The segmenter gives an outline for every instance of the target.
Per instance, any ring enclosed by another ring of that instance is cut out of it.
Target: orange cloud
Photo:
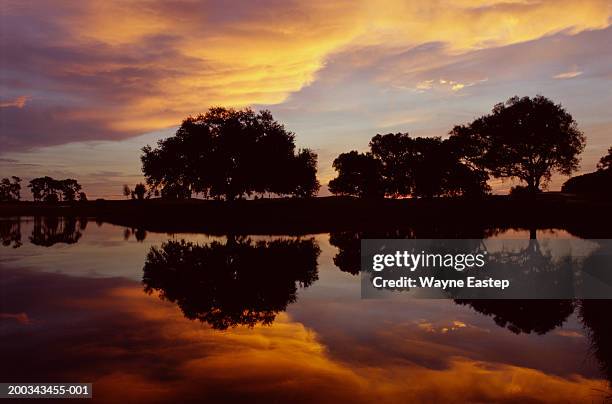
[[[560,73],[558,74],[553,76],[553,78],[558,79],[568,79],[573,78],[579,76],[584,72],[580,71],[570,71],[568,72]]]
[[[444,368],[433,368],[377,355],[376,346],[364,351],[362,346],[355,346],[358,359],[348,363],[333,356],[316,333],[282,313],[271,326],[257,326],[252,329],[240,327],[220,332],[184,318],[175,306],[146,295],[139,288],[120,287],[109,290],[106,295],[69,301],[72,306],[85,307],[91,312],[110,312],[132,324],[130,338],[138,342],[131,351],[123,350],[105,341],[72,346],[72,350],[101,362],[128,355],[134,359],[129,365],[100,373],[98,369],[108,369],[100,364],[92,369],[98,373],[79,376],[93,381],[96,397],[104,401],[114,402],[128,398],[130,402],[163,402],[179,399],[185,402],[202,396],[212,401],[247,399],[251,401],[362,402],[401,402],[408,399],[412,402],[451,401],[480,402],[524,401],[553,402],[569,401],[582,402],[602,399],[608,389],[605,381],[574,375],[561,377],[528,368],[455,356],[441,345],[431,341],[427,345],[431,355],[448,356]],[[442,333],[457,332],[469,326],[463,322],[456,320],[439,326],[421,322],[420,328]],[[163,384],[149,367],[153,355],[157,364],[172,364],[171,374],[164,377]],[[411,342],[390,331],[386,336],[392,344],[403,345]],[[363,358],[368,351],[372,357]],[[147,331],[139,335],[139,329]]]
[[[46,97],[27,114],[4,117],[7,147],[19,147],[18,136],[30,137],[38,142],[58,143],[90,137],[99,138],[123,137],[175,125],[187,115],[197,113],[212,105],[279,104],[289,96],[316,80],[317,74],[331,56],[347,50],[368,47],[383,49],[405,49],[433,42],[440,43],[447,54],[456,54],[532,40],[563,31],[573,34],[586,30],[606,28],[610,23],[611,7],[608,0],[537,2],[524,0],[440,1],[391,1],[384,3],[315,0],[307,2],[244,3],[239,6],[217,1],[108,0],[77,3],[59,0],[46,7],[37,2],[7,1],[3,3],[3,22],[9,24],[3,42],[6,68],[20,79],[14,81],[22,89],[42,91]],[[452,85],[454,91],[470,84],[459,82]],[[35,33],[24,28],[33,25],[40,27]],[[412,67],[417,70],[432,68],[427,64]],[[39,134],[46,129],[53,134]]]
[[[15,107],[20,109],[25,107],[26,103],[29,99],[31,97],[24,96],[20,96],[12,100],[2,101],[0,101],[0,108],[13,107]]]

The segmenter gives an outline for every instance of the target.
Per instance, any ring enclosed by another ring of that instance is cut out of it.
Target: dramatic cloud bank
[[[364,1],[265,1],[243,2],[206,1],[116,0],[79,2],[58,0],[46,2],[2,0],[1,5],[0,52],[2,56],[0,114],[2,151],[96,139],[119,139],[175,125],[187,115],[199,112],[211,105],[277,104],[314,81],[331,56],[352,51],[360,57],[350,62],[353,67],[371,62],[364,50],[376,56],[388,57],[400,50],[422,53],[418,60],[393,66],[387,76],[392,77],[412,72],[424,76],[419,89],[426,90],[445,86],[455,93],[486,79],[486,73],[463,79],[426,73],[441,63],[440,55],[451,56],[528,41],[561,32],[568,35],[609,26],[612,13],[609,1],[526,1],[393,1],[383,4]],[[555,77],[570,78],[562,72]]]

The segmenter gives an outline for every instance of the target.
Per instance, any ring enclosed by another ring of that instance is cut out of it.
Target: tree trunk
[[[534,227],[530,227],[529,231],[530,233],[530,240],[535,240],[536,238],[537,233],[537,229]]]

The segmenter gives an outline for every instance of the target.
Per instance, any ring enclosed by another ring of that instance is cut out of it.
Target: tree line
[[[467,124],[455,126],[445,140],[440,137],[412,137],[407,133],[376,134],[369,143],[369,152],[360,152],[355,150],[340,154],[332,163],[337,175],[327,184],[331,194],[367,198],[430,198],[444,196],[480,197],[491,192],[488,181],[493,178],[518,180],[521,184],[512,190],[533,195],[546,188],[553,174],[570,175],[578,169],[579,157],[585,146],[585,137],[569,112],[545,96],[528,97],[513,97],[494,106],[491,112]],[[320,186],[317,176],[317,154],[307,148],[297,149],[295,135],[274,119],[270,111],[214,107],[203,114],[185,119],[173,136],[158,141],[155,147],[147,145],[142,149],[141,162],[146,184],[140,183],[132,189],[125,184],[123,192],[126,197],[139,200],[153,196],[171,199],[186,199],[195,195],[205,198],[230,200],[268,195],[300,197],[312,197],[318,193]],[[34,200],[49,202],[83,200],[88,199],[75,179],[56,180],[47,176],[33,179],[29,184]],[[603,157],[596,173],[570,179],[562,189],[567,192],[582,192],[612,188],[612,147],[607,156]],[[0,180],[0,202],[20,199],[20,178],[13,177]]]
[[[363,197],[424,197],[445,196],[479,196],[491,192],[487,182],[491,178],[512,178],[520,180],[529,194],[535,194],[545,187],[555,172],[568,175],[578,168],[578,156],[585,148],[585,137],[570,114],[561,106],[542,96],[530,97],[513,97],[505,102],[495,105],[491,113],[483,116],[466,125],[454,126],[448,139],[434,138],[410,137],[408,133],[375,135],[369,143],[370,151],[365,153],[354,151],[342,154],[335,159],[333,166],[339,174],[329,184],[330,191],[335,194]]]
[[[332,164],[337,174],[328,184],[331,194],[367,198],[380,198],[457,196],[476,197],[490,193],[489,178],[518,179],[522,185],[515,188],[533,195],[545,188],[554,173],[569,175],[578,169],[579,156],[585,146],[585,137],[569,112],[544,96],[529,97],[513,97],[494,106],[491,112],[464,125],[454,126],[446,140],[439,137],[412,137],[407,133],[378,134],[371,139],[368,152],[350,151],[339,155]],[[269,111],[254,112],[250,109],[237,110],[218,107],[209,109],[207,113],[185,119],[174,136],[159,141],[156,147],[146,146],[141,157],[143,171],[149,191],[167,198],[185,199],[197,194],[205,198],[232,200],[239,198],[269,194],[280,196],[308,197],[316,195],[320,186],[316,176],[317,155],[309,149],[296,150],[295,135],[274,119]]]
[[[87,201],[86,193],[82,191],[82,186],[74,179],[68,179],[58,180],[48,176],[31,179],[28,185],[32,194],[34,201],[40,201],[48,203],[55,203],[61,201],[71,202],[76,200],[83,201]],[[9,202],[21,200],[21,178],[13,176],[11,179],[7,178],[0,179],[0,202]]]

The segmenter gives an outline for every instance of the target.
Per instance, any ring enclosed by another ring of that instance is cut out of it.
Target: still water
[[[608,318],[612,304],[602,301],[499,301],[456,302],[452,300],[360,299],[358,234],[319,234],[296,237],[150,233],[86,219],[0,219],[0,334],[1,382],[91,382],[95,402],[186,402],[190,401],[309,402],[319,401],[446,402],[602,402],[608,400],[612,344],[612,333]],[[529,238],[529,230],[489,231],[490,237]],[[537,237],[575,237],[560,228],[537,231]]]

